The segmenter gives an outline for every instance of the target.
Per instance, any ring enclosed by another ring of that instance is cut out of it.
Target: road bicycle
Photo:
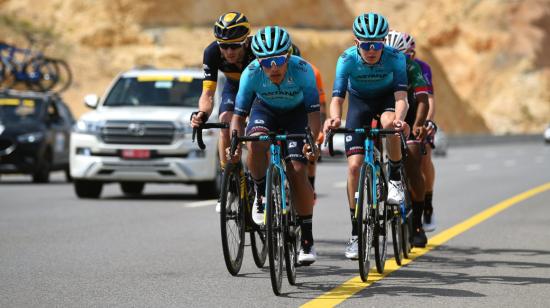
[[[267,254],[266,237],[265,230],[252,221],[252,205],[255,193],[252,179],[248,171],[246,171],[241,162],[235,163],[228,162],[223,173],[221,194],[220,195],[220,227],[224,260],[229,273],[234,276],[238,275],[242,265],[244,252],[245,240],[245,233],[249,233],[250,237],[250,244],[255,265],[261,269],[265,264]],[[202,151],[206,148],[202,136],[202,130],[215,128],[220,129],[225,129],[229,128],[229,123],[205,123],[193,129],[192,141],[196,138],[198,146]]]
[[[402,132],[392,129],[383,129],[366,127],[352,129],[344,128],[332,129],[328,131],[325,146],[328,146],[330,155],[333,155],[333,135],[342,133],[359,135],[364,139],[365,151],[364,160],[361,166],[358,187],[355,196],[355,216],[357,224],[359,250],[358,255],[360,276],[363,281],[367,281],[370,268],[371,258],[374,252],[377,273],[383,273],[387,256],[387,241],[390,228],[394,238],[401,233],[396,217],[399,213],[399,205],[390,205],[386,203],[388,184],[387,170],[388,166],[383,154],[382,143],[383,136],[399,134],[401,138],[402,148],[404,143]],[[399,249],[400,242],[398,238],[394,243],[394,251]]]
[[[0,83],[3,89],[13,88],[18,83],[23,83],[32,90],[41,91],[50,91],[63,92],[72,84],[72,73],[68,65],[64,60],[45,57],[43,53],[39,52],[35,52],[30,49],[21,48],[5,43],[0,43]]]
[[[286,175],[286,163],[283,159],[286,147],[286,142],[300,140],[305,140],[315,152],[315,142],[308,126],[305,134],[286,134],[279,132],[269,132],[264,135],[238,137],[236,129],[232,133],[230,153],[234,154],[240,142],[270,142],[270,159],[266,175],[266,189],[265,193],[266,201],[264,213],[265,228],[266,230],[271,283],[273,291],[277,296],[281,294],[283,268],[283,257],[289,284],[296,285],[296,271],[298,256],[301,246],[301,229],[297,219],[297,214],[291,198],[291,188]]]

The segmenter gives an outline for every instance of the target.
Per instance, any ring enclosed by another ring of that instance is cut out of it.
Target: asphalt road
[[[248,246],[240,275],[234,278],[226,270],[221,250],[218,216],[214,211],[214,202],[195,199],[194,188],[177,185],[148,185],[143,198],[125,198],[116,185],[107,186],[100,200],[78,200],[70,184],[64,183],[62,174],[55,174],[53,183],[46,185],[31,184],[26,176],[3,176],[0,182],[0,307],[74,306],[123,306],[174,307],[191,306],[214,307],[294,307],[302,305],[348,280],[358,275],[357,263],[344,259],[343,250],[350,233],[350,225],[344,191],[346,172],[343,160],[321,163],[318,178],[319,200],[314,213],[314,233],[319,259],[313,266],[298,269],[298,282],[295,287],[283,282],[283,296],[275,297],[271,290],[268,269],[255,268]],[[454,238],[346,300],[340,306],[353,307],[509,306],[547,307],[550,302],[550,190],[517,204]],[[508,198],[550,181],[550,147],[533,143],[450,149],[448,157],[435,159],[437,179],[434,201],[438,228],[432,236]]]

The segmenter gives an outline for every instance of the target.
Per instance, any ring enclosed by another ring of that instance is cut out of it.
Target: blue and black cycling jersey
[[[274,84],[263,71],[258,60],[254,60],[243,72],[241,77],[239,90],[236,99],[235,114],[243,116],[247,116],[250,111],[255,95],[261,103],[265,105],[274,112],[280,114],[293,110],[301,104],[304,105],[307,113],[319,111],[320,107],[319,102],[319,95],[316,86],[316,82],[312,67],[305,61],[301,58],[296,56],[289,56],[287,72],[281,84]]]
[[[336,67],[336,73],[332,95],[338,97],[345,97],[346,91],[355,96],[361,98],[370,98],[382,96],[390,92],[403,91],[407,91],[407,87],[408,83],[406,67],[406,59],[404,55],[398,51],[388,46],[384,46],[380,61],[375,64],[368,64],[362,59],[356,46],[349,47],[339,58]]]

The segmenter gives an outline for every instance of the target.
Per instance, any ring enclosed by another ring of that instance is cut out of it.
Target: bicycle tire
[[[252,205],[254,201],[255,197],[255,191],[254,187],[253,182],[248,172],[244,172],[245,180],[245,202],[247,202],[245,208],[245,218],[246,226],[245,230],[248,230],[250,234],[250,241],[253,259],[255,264],[257,268],[263,268],[265,264],[267,257],[268,250],[267,243],[265,228],[261,228],[254,223],[252,219]]]
[[[387,257],[387,243],[389,228],[389,223],[388,216],[389,208],[385,201],[384,185],[385,177],[382,175],[383,171],[379,163],[375,163],[378,169],[377,174],[377,193],[376,195],[382,197],[376,201],[378,201],[377,208],[373,211],[375,212],[374,242],[375,262],[378,273],[382,274],[384,270]]]
[[[1,61],[4,68],[3,67],[4,71],[2,74],[2,78],[1,87],[3,89],[9,89],[14,87],[14,86],[17,82],[15,70],[16,70],[16,65],[13,60],[9,59],[4,59]]]
[[[411,246],[410,238],[412,234],[412,221],[411,198],[406,184],[402,186],[404,186],[404,191],[405,199],[403,204],[404,210],[404,219],[402,223],[402,245],[403,257],[406,259],[410,259],[410,253],[412,249],[412,244]],[[402,174],[403,183],[407,183],[406,176]]]
[[[57,68],[54,62],[49,61],[42,57],[35,57],[28,60],[23,66],[23,70],[26,76],[25,80],[29,88],[33,90],[40,91],[48,91],[52,89],[56,84],[58,79],[57,72]]]
[[[267,258],[268,248],[266,244],[266,235],[264,231],[254,230],[250,232],[250,239],[253,259],[255,264],[257,268],[263,268],[265,264]]]
[[[301,243],[301,230],[297,220],[297,214],[291,200],[291,191],[287,181],[286,185],[287,213],[284,217],[285,243],[285,247],[284,251],[285,255],[285,266],[287,275],[287,279],[290,285],[295,285],[296,281],[296,269],[298,256]]]
[[[47,58],[48,61],[52,61],[56,67],[56,74],[57,78],[56,83],[53,88],[54,88],[55,92],[60,93],[64,92],[66,90],[71,86],[73,78],[72,72],[67,62],[63,60],[59,59],[55,59]]]
[[[402,265],[403,256],[402,235],[401,224],[402,218],[398,206],[392,205],[391,228],[392,236],[392,240],[395,262],[396,260],[397,265]]]
[[[240,177],[238,167],[231,167],[229,165],[224,173],[221,196],[220,219],[220,226],[222,242],[223,254],[226,266],[231,275],[236,276],[239,272],[241,268],[243,259],[245,239],[245,218],[244,214],[243,201],[240,197]]]
[[[266,177],[266,204],[265,208],[267,219],[266,223],[269,261],[270,269],[270,275],[273,292],[277,295],[281,294],[282,277],[283,267],[283,252],[284,248],[283,242],[284,238],[283,229],[281,198],[281,177],[277,168],[275,165],[270,165]]]
[[[364,164],[361,168],[358,188],[360,187],[356,204],[357,222],[358,239],[359,253],[358,253],[360,277],[363,282],[367,282],[370,269],[370,259],[372,254],[371,251],[373,244],[374,223],[371,216],[372,212],[372,202],[373,198],[372,183],[372,172],[371,167]]]

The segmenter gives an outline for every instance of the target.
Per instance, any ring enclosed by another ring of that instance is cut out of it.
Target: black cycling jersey
[[[222,71],[229,81],[238,85],[240,77],[242,72],[255,58],[249,42],[245,47],[245,52],[242,67],[227,62],[223,57],[219,48],[218,44],[215,40],[204,50],[203,66],[204,74],[203,89],[208,89],[215,90],[218,76],[218,70]]]

